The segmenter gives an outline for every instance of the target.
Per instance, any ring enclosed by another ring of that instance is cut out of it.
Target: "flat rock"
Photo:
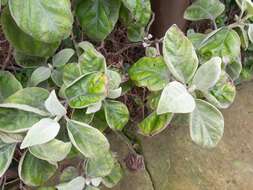
[[[236,99],[233,105],[228,109],[223,111],[225,122],[225,133],[223,139],[216,148],[211,150],[203,149],[193,143],[190,138],[189,131],[189,126],[174,126],[167,129],[159,135],[151,138],[141,137],[142,141],[143,154],[145,158],[147,169],[137,172],[131,172],[127,171],[125,177],[121,182],[114,190],[153,190],[153,185],[155,190],[249,190],[253,189],[253,82],[242,84],[238,87],[238,91]],[[126,145],[120,140],[114,137],[112,140],[113,150],[118,153],[121,160],[127,155],[129,151]]]

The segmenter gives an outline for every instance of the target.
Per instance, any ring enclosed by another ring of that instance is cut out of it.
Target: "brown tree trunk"
[[[188,21],[184,20],[183,16],[185,9],[189,6],[190,0],[152,0],[152,9],[155,14],[155,20],[151,28],[151,32],[156,38],[160,38],[163,37],[166,31],[172,24],[177,24],[182,30],[186,30],[187,22]]]

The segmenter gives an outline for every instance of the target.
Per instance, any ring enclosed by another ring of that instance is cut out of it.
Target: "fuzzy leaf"
[[[108,176],[104,177],[102,181],[104,185],[108,188],[112,188],[112,187],[116,186],[123,176],[123,171],[119,163],[115,163],[114,167],[111,172]]]
[[[205,101],[197,99],[196,102],[196,106],[195,110],[191,113],[190,120],[190,132],[192,140],[197,144],[203,147],[210,148],[212,148],[216,146],[221,139],[223,135],[224,129],[224,120],[222,115],[220,111],[215,107],[209,103]]]
[[[173,115],[172,113],[168,113],[160,115],[156,115],[158,114],[155,112],[153,112],[141,122],[138,126],[142,135],[149,136],[153,136],[163,131],[168,126],[171,121],[173,117]]]
[[[49,162],[50,163],[55,163],[61,161],[66,158],[71,149],[71,145],[72,146],[70,142],[65,143],[59,140],[55,139],[52,140],[47,143],[30,147],[29,148],[29,152],[36,157],[42,160],[45,160]]]
[[[67,183],[61,184],[56,186],[57,190],[83,190],[85,186],[85,178],[81,176],[75,178],[74,179]]]
[[[106,119],[107,122],[110,128],[114,130],[122,130],[127,123],[128,123],[129,117],[129,113],[128,109],[126,105],[120,102],[111,100],[106,100],[104,103],[104,108]]]
[[[218,81],[220,77],[221,73],[221,66],[222,60],[218,57],[213,57],[212,59],[200,66],[195,75],[192,82],[192,85],[195,85],[196,89],[203,91],[207,91],[207,90],[215,85]]]
[[[84,0],[86,1],[82,1],[77,5],[77,9],[76,11],[83,30],[84,30],[85,34],[92,39],[99,41],[103,40],[110,34],[118,20],[119,14],[120,4],[121,4],[120,0]]]
[[[86,124],[78,122],[73,120],[69,120],[67,123],[67,126],[69,137],[72,143],[85,157],[89,158],[93,158],[101,155],[109,150],[109,146],[110,146],[105,136],[98,130]]]
[[[65,94],[69,103],[69,105],[73,108],[78,108],[78,109],[87,107],[104,99],[106,95],[106,88],[107,78],[104,74],[100,73],[92,73],[83,76],[78,79],[80,80],[75,81],[75,82],[65,89]]]
[[[55,90],[53,90],[50,94],[48,98],[45,102],[45,106],[48,111],[54,116],[62,117],[63,116],[67,114],[67,111],[63,105],[61,104],[56,95]]]
[[[69,0],[52,0],[48,1],[40,0],[10,0],[9,3],[10,12],[16,23],[23,31],[31,36],[36,39],[47,43],[51,43],[59,41],[69,36],[72,28],[73,18],[71,10],[71,5]]]
[[[102,102],[97,102],[99,103],[93,104],[87,108],[86,114],[90,114],[95,113],[100,110],[102,106]]]
[[[15,151],[16,145],[17,144],[7,144],[3,143],[0,139],[0,177],[2,177],[9,167],[12,161],[13,156]]]
[[[70,181],[75,178],[78,177],[79,173],[78,169],[72,166],[68,166],[70,167],[65,168],[62,172],[60,176],[60,180],[61,184],[62,182],[66,182]]]
[[[217,107],[221,109],[224,109],[229,107],[233,102],[235,98],[236,94],[236,88],[233,83],[231,79],[229,77],[225,72],[223,72],[218,82],[217,83],[209,92],[205,93],[204,94],[208,101]]]
[[[4,108],[0,108],[0,131],[7,133],[18,133],[27,131],[30,128],[36,123],[40,121],[41,118],[42,120],[42,116],[34,113],[16,109]]]
[[[44,102],[45,102],[49,95],[49,93],[46,89],[35,87],[31,87],[29,88],[25,88],[21,90],[18,91],[12,95],[7,98],[4,102],[5,103],[10,103],[27,105],[29,106],[43,110],[45,110],[44,106]]]
[[[11,72],[5,71],[0,71],[0,102],[4,101],[7,98],[19,90],[20,90],[22,89],[22,85],[20,83],[15,77],[15,76],[10,73]]]
[[[19,163],[18,170],[19,176],[22,181],[27,185],[32,186],[40,186],[44,184],[46,182],[53,176],[56,171],[56,166],[50,164],[46,161],[38,159],[28,152],[26,152],[22,157]]]
[[[97,71],[98,72],[105,72],[106,68],[106,61],[104,57],[101,53],[96,50],[92,44],[86,41],[79,43],[79,47],[85,52],[79,57],[80,70],[82,74],[86,74],[88,73]]]
[[[86,172],[86,174],[90,177],[94,178],[95,177],[104,177],[108,175],[109,175],[112,170],[114,166],[115,160],[110,152],[109,152],[95,158],[89,159],[87,163],[85,168]]]
[[[75,63],[71,63],[66,65],[65,66],[63,70],[63,81],[66,86],[68,86],[78,78],[82,75],[79,64]]]
[[[108,69],[106,73],[109,81],[109,90],[113,90],[117,89],[120,85],[122,81],[120,74],[116,71]]]
[[[225,8],[224,4],[222,3],[218,0],[196,0],[192,5],[187,8],[184,14],[184,18],[188,20],[195,21],[206,19],[214,20],[220,15],[224,12]]]
[[[169,83],[170,77],[169,71],[162,57],[145,57],[143,58],[142,58],[138,61],[130,68],[129,73],[131,79],[135,82],[137,86],[142,87],[146,87],[151,91],[157,91],[161,90]]]
[[[226,64],[228,64],[236,57],[240,56],[241,49],[240,51],[241,43],[240,38],[236,32],[234,30],[226,28],[224,28],[219,30],[211,36],[208,36],[206,40],[204,41],[199,49],[200,54],[204,59],[208,60],[213,57],[217,56],[222,58],[223,61],[226,60]]]
[[[17,25],[13,19],[8,9],[9,8],[5,8],[1,17],[1,21],[3,28],[4,33],[6,37],[13,47],[20,52],[21,52],[27,55],[33,56],[44,57],[48,57],[52,55],[58,47],[60,43],[59,42],[49,43],[42,42],[33,38],[29,35],[23,32]]]
[[[111,99],[115,99],[120,97],[122,93],[122,87],[118,87],[120,88],[113,90],[109,90],[108,96],[107,97]]]
[[[68,64],[68,62],[75,53],[73,49],[67,48],[65,49],[64,49],[59,52],[55,55],[53,56],[52,60],[53,66],[59,68],[57,67],[61,67],[64,66],[67,62]]]
[[[169,83],[164,89],[161,95],[161,97],[158,104],[157,113],[159,115],[166,113],[189,113],[193,111],[195,107],[195,102],[193,98],[188,92],[185,86],[182,84],[176,81],[172,81],[174,82]]]
[[[18,143],[22,142],[23,138],[24,138],[23,135],[19,134],[15,134],[0,132],[0,140],[7,144]]]
[[[30,81],[31,85],[29,86],[36,86],[42,82],[43,82],[50,78],[51,74],[51,69],[47,67],[42,66],[40,67],[39,67],[32,73]]]
[[[45,119],[42,119],[37,123],[32,126],[29,130],[22,143],[20,147],[22,149],[36,145],[40,145],[48,142],[54,139],[57,135],[60,129],[60,125],[55,121],[51,119],[47,118],[43,118]]]
[[[168,66],[169,69],[173,76],[178,80],[184,83],[185,83],[189,82],[192,78],[198,66],[198,58],[191,42],[176,25],[172,25],[166,33],[164,38],[163,47],[163,52],[165,61]]]

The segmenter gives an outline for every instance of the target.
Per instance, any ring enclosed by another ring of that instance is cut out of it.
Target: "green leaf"
[[[218,81],[220,77],[221,73],[221,65],[222,61],[221,58],[217,57],[213,57],[212,59],[200,66],[195,75],[192,82],[192,85],[195,85],[195,88],[202,91],[206,91],[215,85]]]
[[[11,44],[15,49],[27,55],[33,56],[44,57],[48,57],[52,55],[58,47],[60,43],[58,42],[53,42],[55,43],[50,42],[48,43],[42,42],[33,38],[29,35],[23,32],[17,25],[11,16],[9,10],[5,8],[1,17],[1,21],[3,28],[4,33],[6,38]],[[14,1],[9,1],[12,2]]]
[[[249,38],[251,38],[247,35],[249,35],[249,29],[248,32],[245,30],[245,26],[241,25],[240,25],[236,28],[235,29],[235,30],[238,34],[240,38],[241,41],[241,45],[244,50],[247,50],[249,46]]]
[[[206,34],[198,33],[192,33],[187,35],[188,38],[192,43],[196,50],[197,49],[200,47],[200,46],[202,42],[206,37]]]
[[[88,73],[97,71],[98,72],[105,72],[106,68],[106,61],[104,57],[101,53],[96,50],[92,44],[86,41],[79,43],[79,47],[81,47],[84,52],[79,58],[80,69],[82,74],[86,74]]]
[[[226,65],[236,57],[240,56],[241,48],[240,50],[241,43],[240,38],[236,32],[234,30],[226,28],[224,28],[219,30],[211,36],[208,36],[207,38],[202,44],[199,50],[200,55],[205,59],[209,60],[211,57],[215,57],[216,56],[221,57],[224,62],[225,59]]]
[[[42,119],[31,127],[28,132],[23,141],[20,147],[22,149],[36,145],[38,145],[46,143],[54,139],[57,135],[60,129],[60,125],[55,121],[49,118],[46,118]]]
[[[115,163],[115,159],[113,158],[112,153],[108,152],[108,153],[103,154],[99,156],[88,160],[87,164],[85,166],[85,170],[87,175],[92,178],[97,177],[104,177],[110,174],[113,168]]]
[[[51,74],[51,69],[48,67],[40,66],[42,67],[39,67],[32,73],[30,81],[30,86],[36,86],[42,82],[43,82],[50,78]]]
[[[42,119],[42,116],[34,113],[20,110],[16,109],[4,108],[0,108],[0,131],[7,133],[18,133],[27,131],[30,128],[36,123]]]
[[[115,99],[120,97],[122,93],[122,87],[119,88],[114,90],[109,90],[108,96],[107,97],[111,99]]]
[[[252,44],[253,42],[253,24],[249,24],[248,27],[249,27],[248,30],[248,36]]]
[[[66,109],[60,102],[56,95],[55,90],[53,90],[50,94],[48,98],[45,102],[45,106],[48,111],[54,116],[58,116],[60,118],[65,115],[67,114],[67,110]]]
[[[95,114],[86,114],[86,109],[75,109],[72,114],[71,118],[76,121],[82,122],[83,123],[90,124],[92,122],[94,115]]]
[[[236,0],[236,2],[240,8],[243,12],[245,11],[247,12],[247,16],[249,17],[253,16],[253,4],[251,0]]]
[[[61,87],[63,84],[63,69],[54,69],[51,74],[51,78],[54,83],[59,87]]]
[[[87,109],[86,114],[90,114],[98,112],[101,108],[102,106],[102,102],[101,101],[95,104],[90,105]]]
[[[65,66],[63,70],[63,81],[66,86],[70,85],[72,83],[78,78],[82,75],[80,68],[80,65],[76,63],[72,63],[65,65]]]
[[[120,0],[84,0],[86,1],[82,1],[77,5],[77,9],[76,11],[83,30],[88,37],[95,40],[100,41],[104,40],[111,32],[113,29],[117,21],[118,21],[120,5],[121,4]]]
[[[66,182],[70,181],[75,178],[78,177],[79,173],[78,169],[72,166],[68,166],[70,167],[65,168],[62,172],[60,176],[60,180],[61,184],[62,182]]]
[[[159,115],[166,113],[189,113],[193,111],[195,107],[195,103],[194,99],[188,92],[185,86],[182,84],[176,81],[172,81],[174,82],[169,83],[164,89],[161,95],[161,97],[158,104],[157,113]]]
[[[218,0],[196,0],[192,5],[187,8],[184,14],[184,18],[188,20],[195,21],[206,19],[214,20],[225,11],[225,5]]]
[[[78,122],[73,120],[69,120],[67,123],[67,126],[69,137],[72,143],[85,157],[90,158],[94,158],[97,156],[99,156],[108,151],[110,146],[105,136],[98,130],[86,124]]]
[[[104,177],[102,181],[104,185],[108,188],[112,188],[116,185],[117,185],[119,181],[120,181],[123,176],[123,171],[119,163],[118,162],[114,164],[114,167],[111,172],[108,176]]]
[[[157,57],[159,54],[158,50],[156,49],[158,48],[152,47],[146,47],[145,51],[145,55],[148,57]]]
[[[227,73],[231,78],[233,81],[239,78],[240,74],[242,70],[242,63],[241,56],[235,58],[229,63],[231,64],[226,65],[226,68],[225,69]]]
[[[149,23],[152,12],[151,8],[151,4],[150,0],[134,0],[136,1],[129,0],[125,0],[121,2],[125,5],[121,7],[121,18],[123,22],[127,27],[128,31],[128,37],[130,41],[134,42],[141,41],[144,39],[145,35],[145,28],[148,24]]]
[[[153,112],[141,122],[138,126],[142,135],[148,136],[152,136],[156,135],[161,132],[168,126],[172,119],[174,114],[170,113],[163,114],[158,116],[156,112]]]
[[[0,71],[0,102],[4,101],[7,98],[11,95],[18,91],[22,89],[22,85],[20,83],[15,77],[15,76],[10,73],[11,72],[5,71]]]
[[[2,177],[9,167],[11,163],[15,150],[16,146],[16,144],[7,144],[3,143],[0,139],[0,177]]]
[[[71,10],[71,5],[69,0],[60,0],[62,1],[54,0],[47,1],[41,0],[22,0],[24,1],[16,0],[10,0],[9,3],[10,12],[16,23],[23,31],[31,36],[36,39],[48,43],[53,43],[61,40],[69,36],[72,29],[73,18]]]
[[[86,186],[85,190],[101,190],[99,188],[91,186]]]
[[[22,157],[19,163],[18,170],[19,176],[22,181],[27,185],[32,186],[38,186],[42,185],[46,182],[53,176],[57,169],[55,165],[52,165],[50,164],[46,161],[38,159],[28,152],[26,152]]]
[[[207,93],[204,94],[208,101],[217,107],[223,109],[228,108],[233,102],[235,98],[236,94],[236,88],[233,83],[231,79],[229,77],[225,72],[223,72],[219,80],[215,86]]]
[[[0,140],[7,144],[18,143],[22,142],[23,138],[24,138],[23,135],[19,134],[15,134],[0,132]]]
[[[106,120],[110,128],[114,130],[122,130],[127,123],[128,123],[129,117],[129,113],[128,109],[126,105],[120,102],[111,100],[108,100],[104,101],[104,110],[106,118]]]
[[[117,71],[112,70],[108,69],[106,72],[107,78],[108,76],[109,84],[109,90],[114,90],[118,88],[119,88],[120,85],[122,81],[121,76]]]
[[[28,55],[16,50],[15,49],[13,55],[15,60],[17,64],[25,68],[37,68],[39,66],[46,65],[47,61],[47,58],[43,57],[34,56]]]
[[[5,103],[10,103],[19,104],[28,105],[32,107],[42,109],[40,110],[45,110],[44,103],[48,97],[49,96],[49,92],[45,89],[36,87],[33,87],[29,88],[25,88],[16,92],[16,93],[8,97],[4,102]]]
[[[55,55],[53,56],[52,60],[53,66],[58,68],[63,66],[68,63],[68,62],[75,53],[73,49],[67,48],[65,49],[64,49],[60,51]]]
[[[129,73],[130,78],[135,82],[137,86],[142,87],[146,87],[151,91],[157,91],[161,90],[168,84],[170,80],[170,76],[169,71],[162,57],[146,57],[142,58],[138,61],[130,68]]]
[[[81,176],[75,178],[74,179],[67,183],[61,184],[56,186],[57,190],[83,190],[85,186],[85,178]]]
[[[190,116],[190,132],[192,140],[197,144],[203,147],[210,148],[212,148],[216,146],[221,139],[223,135],[224,129],[224,120],[222,115],[220,111],[215,107],[209,103],[205,101],[198,99],[196,101],[196,108]]]
[[[43,144],[30,147],[29,148],[29,152],[36,157],[42,160],[45,160],[49,162],[50,163],[55,163],[64,160],[67,156],[71,149],[71,143],[69,142],[66,143],[56,139],[52,139],[54,140],[48,142],[48,143]]]
[[[104,109],[101,109],[101,110],[95,113],[92,121],[91,124],[93,126],[102,132],[106,130],[109,127],[107,123],[104,111]]]
[[[69,105],[73,108],[78,108],[78,109],[87,107],[102,100],[106,97],[106,88],[107,78],[104,74],[100,73],[93,73],[82,76],[65,89],[65,94],[69,103]]]
[[[191,42],[176,25],[172,25],[166,33],[164,38],[163,47],[163,52],[165,61],[170,71],[176,79],[184,83],[185,83],[189,82],[192,78],[198,66],[198,58]]]

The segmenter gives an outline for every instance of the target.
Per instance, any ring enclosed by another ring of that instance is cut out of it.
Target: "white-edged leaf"
[[[60,127],[59,123],[49,118],[45,118],[43,119],[42,119],[37,123],[32,126],[29,130],[22,143],[20,148],[23,149],[31,146],[38,145],[46,143],[50,141],[56,137],[60,129]]]
[[[91,180],[91,184],[95,187],[98,187],[101,183],[102,182],[102,178],[100,177],[96,178],[92,178]]]
[[[74,179],[67,183],[61,184],[56,186],[57,190],[83,190],[85,186],[85,178],[81,176],[75,178]]]
[[[8,108],[20,110],[27,112],[35,113],[36,114],[42,116],[49,116],[49,113],[46,112],[37,108],[27,105],[23,104],[9,103],[2,103],[4,104],[0,104],[0,108]]]
[[[3,143],[0,139],[0,176],[1,178],[9,167],[11,163],[15,150],[16,146],[16,144],[7,144]]]
[[[175,78],[181,82],[186,83],[187,83],[191,80],[194,75],[194,74],[198,67],[198,58],[195,51],[193,44],[191,42],[178,27],[177,25],[172,25],[168,30],[165,35],[163,43],[163,52],[165,61],[170,71]]]
[[[95,113],[100,110],[102,106],[102,102],[101,101],[97,103],[92,105],[87,108],[86,114],[90,114]]]
[[[109,94],[106,96],[111,99],[115,99],[120,97],[122,93],[122,87],[120,87],[118,88],[113,90],[109,90]]]
[[[0,141],[1,139],[4,143],[9,144],[22,142],[23,138],[24,138],[23,135],[19,134],[15,134],[0,132]]]
[[[174,82],[169,83],[164,89],[161,95],[161,97],[158,104],[157,113],[159,115],[166,113],[189,113],[193,111],[195,107],[195,103],[194,99],[191,94],[189,94],[185,86],[182,84],[176,81],[172,81]]]
[[[225,8],[224,4],[219,1],[221,0],[195,0],[194,3],[187,8],[184,14],[184,18],[188,20],[195,21],[206,19],[215,20],[218,16],[222,14],[225,9]]]
[[[29,152],[35,156],[36,157],[40,159],[48,161],[49,163],[53,163],[61,161],[66,158],[71,149],[72,146],[70,142],[65,142],[55,139],[53,139],[47,143],[39,145],[34,145],[36,146],[29,147]]]
[[[249,27],[248,30],[248,35],[251,42],[252,44],[253,42],[253,24],[249,24],[248,27]]]
[[[203,91],[206,91],[215,85],[218,81],[220,77],[221,73],[221,65],[222,61],[220,57],[213,57],[212,59],[200,66],[200,67],[197,71],[193,79],[192,85],[195,85],[196,89]]]
[[[48,98],[45,102],[45,106],[48,111],[54,116],[58,116],[61,117],[67,114],[67,112],[64,106],[61,104],[56,95],[55,90],[53,90],[50,94]]]
[[[34,71],[31,76],[30,82],[31,84],[29,85],[33,86],[36,86],[42,82],[43,82],[50,78],[51,74],[51,69],[48,67],[42,66],[40,67],[35,70]]]
[[[74,54],[76,52],[73,49],[67,48],[65,49],[64,49],[59,52],[55,55],[53,56],[52,61],[54,67],[61,67],[65,65],[67,62],[68,64],[68,62]]]
[[[21,158],[18,168],[18,173],[20,178],[26,185],[31,186],[40,186],[44,184],[53,176],[56,171],[57,167],[56,166],[49,163],[47,161],[41,160],[35,157],[28,151],[26,151]]]
[[[198,99],[196,101],[196,106],[195,110],[191,113],[190,118],[190,132],[192,140],[197,144],[203,147],[210,148],[212,148],[216,146],[221,139],[223,135],[224,129],[224,120],[222,114],[216,107],[209,103],[205,101]]]
[[[69,137],[73,145],[85,156],[89,158],[93,158],[104,153],[108,151],[110,146],[108,141],[106,137],[97,129],[90,126],[84,123],[79,122],[72,120],[68,120],[67,125],[67,126]]]

